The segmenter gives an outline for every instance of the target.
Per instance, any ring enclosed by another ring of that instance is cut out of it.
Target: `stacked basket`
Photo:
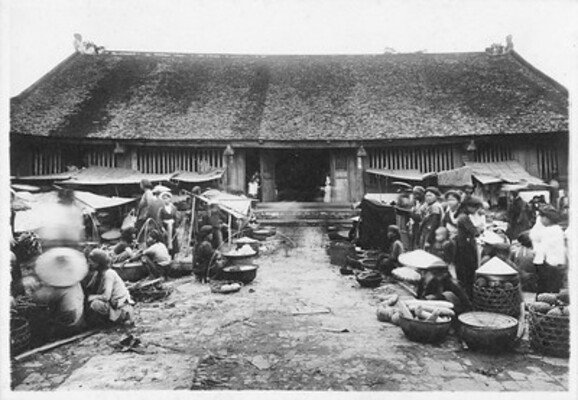
[[[473,305],[476,310],[508,315],[514,317],[520,316],[520,306],[522,302],[520,282],[517,271],[498,258],[494,257],[480,268],[476,273],[476,280],[473,287]]]
[[[538,295],[535,303],[530,304],[528,308],[529,332],[530,345],[535,350],[543,354],[560,357],[569,357],[570,349],[570,334],[568,304],[568,297],[567,293],[562,292],[558,294],[543,293]]]

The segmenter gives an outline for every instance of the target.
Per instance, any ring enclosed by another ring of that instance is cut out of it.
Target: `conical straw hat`
[[[404,253],[399,256],[399,262],[406,266],[420,269],[424,269],[439,268],[447,267],[447,263],[438,257],[432,254],[420,249],[405,253]]]
[[[58,287],[69,287],[79,282],[85,277],[88,272],[88,267],[86,259],[82,253],[76,250],[69,248],[55,248],[47,251],[38,257],[35,268],[36,273],[43,282],[51,286]]]
[[[476,273],[486,275],[514,275],[518,272],[498,257],[494,257],[488,261],[478,269],[477,268]]]

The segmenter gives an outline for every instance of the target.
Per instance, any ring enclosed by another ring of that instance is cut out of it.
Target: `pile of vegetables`
[[[566,288],[558,293],[541,293],[536,296],[536,301],[528,305],[535,312],[551,316],[569,316],[569,291]]]
[[[398,326],[401,316],[407,319],[416,319],[433,323],[442,323],[449,322],[455,315],[453,309],[454,305],[450,302],[445,301],[427,300],[419,300],[415,299],[399,301],[399,297],[397,294],[385,296],[379,298],[380,302],[376,313],[378,321],[385,322],[390,322]]]

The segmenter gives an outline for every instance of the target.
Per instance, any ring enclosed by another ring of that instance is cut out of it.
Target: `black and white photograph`
[[[34,396],[67,397],[202,398],[345,398],[507,396],[576,399],[577,291],[574,212],[576,111],[574,107],[578,72],[578,1],[457,0],[213,0],[1,0],[0,5],[1,140],[2,189],[2,351],[0,397],[8,399]]]

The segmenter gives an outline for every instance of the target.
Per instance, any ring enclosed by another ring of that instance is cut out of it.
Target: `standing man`
[[[512,202],[509,208],[508,213],[509,225],[507,234],[510,240],[515,240],[521,233],[530,229],[531,227],[531,212],[530,207],[527,202],[522,199],[519,194],[518,190],[512,192]]]
[[[140,187],[143,192],[143,194],[137,208],[137,220],[135,226],[138,235],[144,224],[151,214],[150,209],[155,200],[155,197],[152,192],[153,184],[147,179],[142,179],[140,185]]]

